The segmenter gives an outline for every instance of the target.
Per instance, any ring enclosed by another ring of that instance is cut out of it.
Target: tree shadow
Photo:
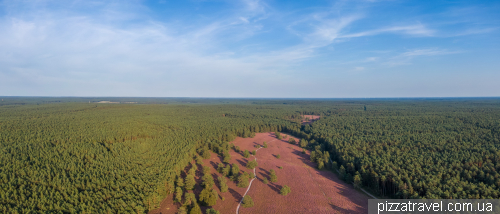
[[[229,188],[228,189],[229,193],[236,199],[236,202],[240,202],[242,198],[242,195],[234,190],[235,189]]]
[[[270,183],[267,184],[272,190],[279,194],[282,187],[281,185],[275,184],[270,182]]]
[[[210,162],[211,166],[215,169],[217,170],[218,166],[215,162],[211,161]]]
[[[244,159],[245,160],[238,159],[237,162],[242,166],[246,166],[246,165],[248,162],[248,160]]]

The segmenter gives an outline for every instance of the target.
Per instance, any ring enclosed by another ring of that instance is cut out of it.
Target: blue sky
[[[256,97],[333,98],[394,97],[443,97],[500,96],[500,1],[350,1],[210,0],[175,1],[167,0],[145,1],[53,0],[2,0],[0,6],[0,96],[134,96],[157,97]]]

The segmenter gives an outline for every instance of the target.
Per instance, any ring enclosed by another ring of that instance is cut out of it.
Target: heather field
[[[255,145],[262,145],[264,141],[268,143],[268,148],[262,148],[256,154],[258,165],[256,169],[257,178],[253,183],[247,194],[253,198],[255,206],[250,208],[240,208],[239,213],[243,214],[252,213],[367,213],[368,196],[353,189],[351,185],[347,185],[328,170],[317,170],[314,163],[310,162],[308,153],[302,155],[302,149],[296,145],[289,144],[287,135],[283,134],[286,138],[278,140],[273,133],[257,133],[254,138],[238,138],[232,142],[242,150],[255,151]],[[228,181],[229,191],[221,194],[219,187],[216,188],[220,196],[214,208],[222,213],[236,213],[236,208],[247,188],[238,188],[236,182]],[[237,163],[242,171],[253,173],[250,169],[245,168],[247,161],[254,160],[254,156],[245,159],[242,154],[231,150],[231,163]],[[162,202],[160,209],[155,210],[149,213],[176,213],[178,205],[173,203],[172,194]],[[218,164],[223,160],[213,152],[211,158],[203,161],[203,165],[211,167],[211,171],[215,181],[217,176],[222,176],[216,170]],[[275,170],[278,178],[276,183],[263,184],[264,177],[270,180],[269,174],[271,169]],[[291,188],[291,193],[286,196],[279,195],[280,190],[285,184]],[[197,182],[201,184],[201,166],[198,165]],[[193,191],[197,194],[202,190],[199,186]],[[220,197],[226,198],[223,202]],[[279,153],[280,159],[276,158]],[[207,206],[201,209],[206,210]]]
[[[321,117],[317,115],[301,115],[303,116],[302,123],[303,124],[310,124],[316,120],[317,120]]]

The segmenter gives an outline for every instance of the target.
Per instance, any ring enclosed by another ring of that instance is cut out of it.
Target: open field
[[[321,117],[317,115],[302,115],[303,117],[302,122],[301,120],[302,124],[310,124],[315,121],[319,119]]]
[[[268,148],[261,148],[256,154],[258,165],[256,169],[257,178],[253,183],[248,193],[253,199],[256,206],[249,208],[240,208],[239,213],[243,214],[248,213],[366,213],[367,202],[368,196],[357,191],[339,179],[330,171],[317,170],[314,163],[309,160],[309,153],[302,154],[302,149],[296,145],[292,145],[287,142],[288,138],[281,140],[276,139],[274,133],[257,133],[254,138],[238,138],[232,142],[235,146],[239,146],[242,151],[246,150],[251,151],[255,150],[255,145],[262,145],[264,141],[268,143]],[[229,191],[221,194],[219,188],[216,188],[220,196],[225,198],[225,202],[219,199],[213,208],[223,213],[236,213],[236,208],[241,200],[247,188],[236,187],[236,182],[228,181]],[[254,159],[254,157],[244,158],[242,154],[231,150],[232,163],[237,163],[241,170],[253,174],[252,170],[245,168],[247,162]],[[162,202],[161,208],[149,213],[175,213],[177,206],[172,201],[172,195]],[[205,166],[210,166],[214,180],[221,174],[216,171],[217,165],[223,161],[213,152],[211,158],[203,161]],[[271,169],[275,170],[278,178],[276,183],[263,184],[264,177],[270,180],[269,173]],[[286,196],[279,195],[280,190],[285,184],[291,188],[291,193]],[[200,184],[201,173],[197,179]],[[199,187],[195,192],[202,191]],[[279,165],[284,169],[278,169]],[[280,158],[275,157],[279,154]]]

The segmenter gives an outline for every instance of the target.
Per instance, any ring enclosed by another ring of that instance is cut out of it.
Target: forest
[[[0,212],[9,213],[47,212],[66,213],[141,213],[156,208],[165,196],[173,193],[176,179],[189,162],[210,151],[224,156],[230,142],[237,136],[250,138],[254,133],[280,131],[302,138],[298,145],[311,151],[311,158],[321,169],[338,171],[345,180],[387,198],[500,198],[500,150],[500,98],[427,99],[223,99],[209,99],[113,98],[120,102],[138,102],[134,104],[101,104],[96,102],[109,99],[71,98],[18,98],[4,97],[0,107]],[[306,114],[320,115],[320,119],[310,124],[301,125],[301,116]]]

